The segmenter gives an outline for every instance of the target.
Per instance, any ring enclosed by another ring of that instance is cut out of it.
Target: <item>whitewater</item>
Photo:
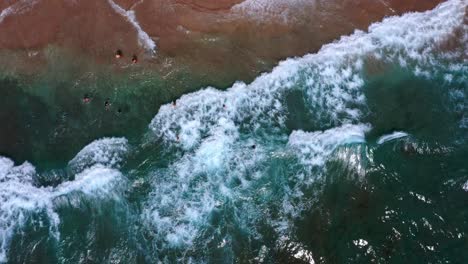
[[[359,182],[366,182],[366,176],[378,159],[379,148],[397,148],[401,142],[404,152],[428,155],[456,153],[456,148],[466,144],[466,117],[457,118],[452,141],[434,144],[414,130],[397,127],[384,130],[372,117],[373,98],[369,98],[370,81],[396,69],[429,83],[444,83],[448,100],[454,109],[466,109],[468,30],[466,22],[467,1],[450,0],[427,12],[406,14],[400,17],[391,17],[370,26],[367,31],[357,31],[323,47],[316,53],[283,61],[269,73],[264,73],[249,84],[238,82],[224,91],[210,87],[182,96],[173,103],[162,105],[138,143],[117,137],[97,139],[86,146],[62,169],[39,172],[28,162],[16,166],[9,157],[0,157],[0,263],[9,263],[11,248],[27,232],[42,234],[37,243],[50,243],[56,252],[56,263],[93,261],[131,263],[141,261],[152,263],[217,263],[252,262],[275,263],[278,249],[286,248],[294,259],[307,263],[322,263],[298,235],[298,221],[316,207],[331,174],[342,167]],[[99,245],[99,229],[88,230],[83,239],[84,254],[69,253],[73,238],[66,226],[75,213],[102,228],[108,221],[118,229],[117,242],[99,258],[97,250],[85,247]],[[136,27],[142,45],[151,50],[155,50],[155,44],[139,27],[130,14],[109,0],[114,9]],[[375,252],[378,245],[356,236],[354,246],[368,250],[364,254],[381,263],[385,260]],[[458,190],[466,194],[468,181],[466,177],[453,182]],[[45,185],[40,183],[43,178],[56,178],[55,184]],[[388,209],[383,219],[391,219],[396,213]],[[424,250],[438,249],[433,245],[421,245]],[[302,118],[291,114],[297,108],[301,110]],[[461,231],[456,235],[466,239],[466,231]],[[36,247],[24,242],[31,251]]]

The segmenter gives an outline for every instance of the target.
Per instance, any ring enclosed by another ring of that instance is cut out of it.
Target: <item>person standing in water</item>
[[[121,50],[119,48],[115,53],[115,58],[118,59],[122,58],[123,56],[123,54]]]

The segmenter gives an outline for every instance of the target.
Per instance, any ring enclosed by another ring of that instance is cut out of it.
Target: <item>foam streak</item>
[[[29,10],[39,1],[35,0],[20,0],[20,1],[4,9],[0,14],[0,25],[4,20],[5,18],[11,15],[17,14],[21,14],[28,11]]]
[[[118,14],[125,18],[135,29],[137,31],[139,44],[148,51],[153,52],[154,52],[156,48],[156,44],[155,43],[147,33],[142,29],[140,25],[136,19],[135,12],[132,10],[126,10],[121,7],[112,0],[107,0],[110,5],[115,11]]]

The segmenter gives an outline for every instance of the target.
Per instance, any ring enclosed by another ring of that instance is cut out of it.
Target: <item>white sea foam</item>
[[[36,0],[22,0],[18,1],[14,4],[6,8],[0,12],[0,25],[4,20],[5,18],[11,15],[20,14],[21,14],[30,10],[38,1]]]
[[[299,11],[305,7],[310,7],[315,4],[315,0],[247,0],[235,5],[231,9],[234,13],[249,17],[249,18],[257,20],[260,22],[266,19],[272,19],[276,20],[280,22],[286,23],[290,22],[295,19]]]
[[[244,164],[237,164],[239,157],[234,155],[243,155],[236,149],[241,148],[248,150],[248,146],[235,146],[234,142],[238,136],[235,126],[231,124],[223,124],[224,128],[212,131],[212,135],[205,139],[193,153],[185,156],[167,170],[159,170],[154,173],[154,187],[148,207],[145,211],[145,218],[151,220],[152,226],[160,237],[171,247],[184,247],[192,244],[198,233],[198,227],[206,223],[206,219],[210,213],[226,199],[230,198],[233,193],[232,189],[228,187],[234,176],[242,180],[242,175],[230,175],[229,171],[233,170],[238,166],[244,166],[244,168],[255,165],[256,157]],[[227,122],[225,119],[219,122]]]
[[[66,195],[73,192],[79,192],[88,196],[103,197],[110,194],[114,195],[114,190],[113,186],[119,183],[115,180],[122,178],[121,173],[117,170],[105,167],[101,165],[95,165],[91,167],[86,169],[80,173],[76,174],[74,181],[65,182],[57,186],[53,191],[53,198],[62,195]]]
[[[302,58],[283,61],[271,73],[263,74],[250,84],[238,82],[225,91],[209,88],[182,96],[175,104],[163,105],[149,126],[153,138],[173,147],[181,148],[185,151],[167,168],[152,171],[152,191],[142,215],[154,233],[158,246],[190,248],[207,225],[210,214],[220,210],[231,210],[238,224],[256,236],[255,223],[269,224],[280,233],[288,232],[292,221],[298,217],[300,212],[310,204],[304,196],[303,191],[319,175],[329,155],[341,144],[362,142],[369,125],[359,124],[366,102],[362,89],[366,67],[369,59],[387,63],[398,63],[417,74],[428,73],[429,78],[439,72],[448,73],[461,66],[455,62],[447,64],[444,59],[447,54],[456,54],[459,50],[440,50],[440,45],[447,39],[453,36],[453,31],[464,24],[465,1],[451,0],[430,11],[389,18],[370,27],[368,33],[359,31],[334,43],[325,46],[316,54],[307,55]],[[324,131],[307,132],[295,131],[290,135],[286,135],[285,122],[289,116],[284,97],[293,90],[301,91],[313,118],[324,118],[328,121]],[[285,162],[289,166],[296,166],[288,160],[294,155],[302,166],[313,168],[292,176],[285,172],[279,176],[274,171],[275,162]],[[269,212],[279,210],[279,221],[270,221]]]
[[[367,243],[369,242],[363,239],[359,239],[357,240],[353,240],[353,243],[357,246],[361,248],[368,246],[369,243]]]
[[[295,89],[304,90],[307,95],[308,107],[313,110],[313,117],[330,116],[332,123],[339,124],[359,119],[361,111],[360,105],[365,105],[365,98],[361,88],[364,84],[363,73],[366,58],[391,62],[405,61],[407,66],[415,72],[441,70],[448,71],[457,66],[464,67],[456,62],[445,66],[437,59],[442,59],[444,52],[438,50],[440,44],[453,35],[453,30],[463,25],[465,2],[455,0],[444,3],[432,11],[408,14],[401,17],[387,18],[384,22],[371,25],[368,33],[358,31],[354,34],[343,38],[338,42],[326,45],[316,54],[307,55],[299,59],[289,59],[280,63],[271,73],[262,75],[249,85],[239,82],[225,92],[210,88],[182,96],[175,107],[169,104],[162,106],[150,125],[157,137],[161,137],[165,140],[175,142],[177,135],[181,133],[181,144],[186,147],[196,146],[196,142],[221,118],[226,118],[255,130],[263,124],[272,125],[282,125],[285,118],[284,98],[286,93]]]
[[[118,168],[122,161],[125,155],[129,148],[127,139],[123,138],[105,138],[96,140],[91,143],[83,148],[69,163],[69,167],[75,172],[81,172],[84,168],[88,168],[94,165],[99,164],[105,166],[105,167]]]
[[[408,135],[407,133],[398,131],[393,132],[393,133],[381,136],[377,141],[377,144],[382,144],[387,142],[390,141],[404,137],[407,137]]]
[[[135,29],[137,31],[139,44],[148,51],[153,52],[155,52],[156,46],[156,44],[151,38],[141,27],[136,18],[135,13],[133,10],[126,10],[121,7],[112,0],[108,0],[108,2],[115,11],[117,13],[126,19]]]
[[[349,143],[361,143],[365,142],[365,133],[370,130],[370,126],[362,124],[360,125],[352,125],[348,124],[340,127],[334,128],[324,131],[310,132],[298,131],[294,131],[290,136],[288,145],[295,150],[302,163],[308,166],[323,166],[326,161],[326,157],[330,155],[336,148],[338,146]]]
[[[15,231],[23,225],[29,220],[29,216],[28,212],[33,211],[46,213],[51,226],[50,230],[52,233],[56,232],[56,227],[58,223],[58,218],[55,212],[53,212],[49,195],[49,190],[33,186],[33,178],[36,173],[35,169],[31,164],[27,163],[18,166],[14,166],[14,162],[4,157],[0,157],[0,246],[0,263],[7,262],[7,254],[10,240]]]
[[[320,180],[324,170],[324,166],[338,147],[349,144],[365,143],[365,133],[370,130],[370,126],[365,124],[354,125],[348,124],[343,125],[343,126],[322,131],[311,132],[297,131],[292,132],[289,138],[287,145],[288,149],[297,157],[298,161],[304,168],[302,169],[297,169],[296,174],[290,178],[289,186],[286,187],[281,207],[282,213],[279,215],[278,220],[273,221],[272,225],[279,234],[286,235],[291,231],[292,221],[300,216],[304,210],[310,207],[310,201],[304,198],[304,191],[314,183]],[[354,162],[361,162],[361,157],[355,157]],[[360,164],[352,164],[359,170]]]
[[[120,172],[113,168],[120,162],[127,149],[127,140],[115,138],[98,140],[85,147],[70,163],[71,169],[77,173],[73,181],[64,182],[55,187],[41,187],[36,185],[35,180],[37,174],[34,166],[27,162],[15,167],[13,161],[4,157],[0,157],[0,263],[8,262],[7,255],[12,236],[29,221],[33,221],[33,224],[39,222],[39,226],[49,225],[49,231],[55,238],[59,239],[58,227],[60,220],[59,216],[55,211],[55,202],[57,198],[75,193],[79,193],[89,198],[96,198],[119,199],[120,195],[116,192],[117,186],[125,182]]]

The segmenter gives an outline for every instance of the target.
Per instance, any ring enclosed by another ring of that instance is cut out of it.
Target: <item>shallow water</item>
[[[390,18],[369,28],[368,32],[359,32],[323,47],[318,53],[281,62],[271,73],[263,74],[250,84],[238,83],[227,89],[207,88],[194,92],[198,87],[168,89],[164,81],[153,75],[113,75],[107,72],[76,77],[68,68],[27,81],[18,76],[3,76],[0,82],[1,98],[7,98],[0,106],[0,119],[4,125],[0,134],[0,196],[0,262],[15,263],[234,263],[403,263],[466,263],[468,217],[466,208],[468,139],[466,51],[467,47],[466,2],[451,0],[431,11]],[[91,103],[82,103],[84,93],[91,97]],[[103,105],[107,98],[112,103],[107,111]]]

